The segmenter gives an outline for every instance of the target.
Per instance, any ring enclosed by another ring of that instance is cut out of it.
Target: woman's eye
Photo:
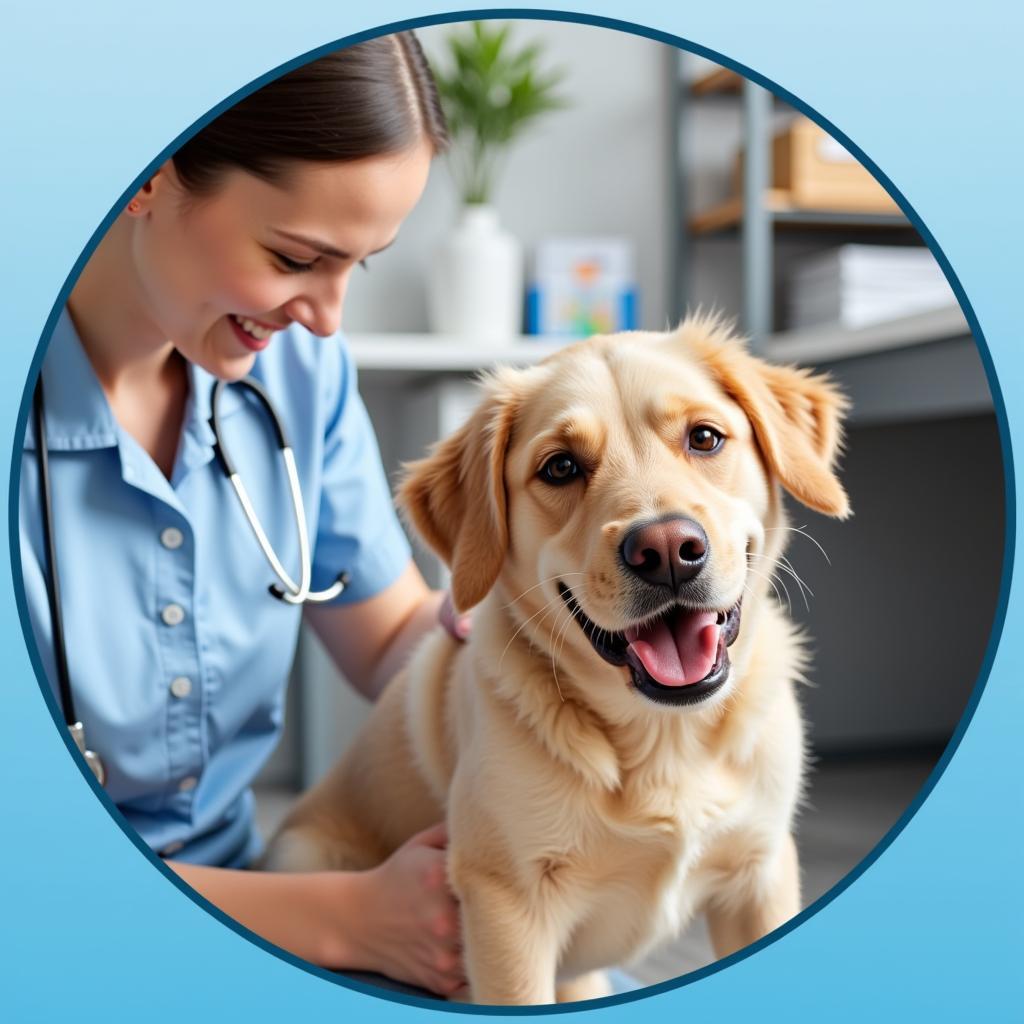
[[[540,478],[546,482],[557,485],[565,484],[571,482],[583,474],[574,458],[569,453],[560,453],[548,459],[541,469]]]
[[[724,441],[724,437],[716,430],[708,426],[701,425],[692,429],[689,435],[688,442],[689,449],[703,454],[707,454],[716,451]]]
[[[274,252],[275,256],[288,271],[298,273],[310,271],[315,266],[316,260],[309,262],[302,262],[294,260],[278,252]]]

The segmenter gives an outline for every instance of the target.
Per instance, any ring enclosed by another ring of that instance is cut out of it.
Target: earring
[[[138,200],[134,199],[129,202],[127,206],[127,211],[130,213],[137,213],[141,209],[141,205]]]

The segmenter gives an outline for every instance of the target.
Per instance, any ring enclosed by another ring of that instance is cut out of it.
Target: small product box
[[[632,244],[624,238],[561,238],[545,240],[537,245],[533,283],[527,298],[527,330],[529,334],[570,337],[580,337],[636,329],[636,296]]]

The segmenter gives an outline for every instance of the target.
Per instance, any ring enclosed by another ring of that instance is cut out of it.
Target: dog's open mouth
[[[596,625],[584,613],[568,588],[559,581],[559,593],[596,652],[611,665],[629,667],[634,687],[644,696],[657,702],[679,705],[695,704],[711,696],[727,681],[730,667],[728,648],[738,636],[740,620],[740,602],[726,611],[688,608],[675,603],[657,617],[629,627],[623,632],[611,632]]]

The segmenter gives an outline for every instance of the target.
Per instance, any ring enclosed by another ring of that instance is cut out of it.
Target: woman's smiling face
[[[271,332],[296,322],[321,337],[339,330],[344,296],[352,269],[393,242],[401,223],[418,201],[426,185],[432,151],[426,142],[398,153],[339,163],[294,162],[281,185],[272,185],[242,170],[230,170],[212,196],[196,199],[186,193],[169,160],[137,196],[141,208],[132,215],[132,261],[146,313],[184,357],[218,377],[231,380],[247,375],[259,350],[274,341]]]

